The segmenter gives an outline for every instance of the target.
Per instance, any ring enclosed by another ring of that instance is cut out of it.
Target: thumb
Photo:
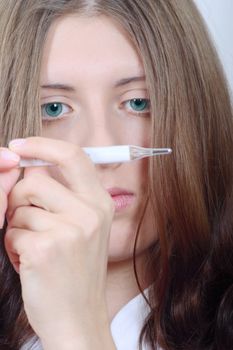
[[[17,167],[18,164],[20,160],[20,158],[18,155],[7,148],[3,147],[0,147],[0,188],[8,195],[14,185],[19,177],[20,171]]]
[[[0,174],[0,185],[1,191],[3,191],[7,196],[17,181],[19,177],[21,170],[17,168],[13,168],[13,169],[5,171],[1,171]]]
[[[19,177],[20,173],[20,169],[15,168],[4,172],[0,172],[0,228],[2,228],[4,223],[5,215],[7,208],[7,197],[9,193],[17,181]]]

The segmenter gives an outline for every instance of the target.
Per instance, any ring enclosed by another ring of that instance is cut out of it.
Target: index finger
[[[9,144],[9,148],[22,157],[29,158],[36,158],[44,160],[44,161],[53,163],[58,166],[65,180],[68,187],[74,192],[90,192],[90,188],[99,188],[100,186],[94,164],[80,147],[74,144],[63,141],[40,137],[28,137],[30,138],[12,140]]]

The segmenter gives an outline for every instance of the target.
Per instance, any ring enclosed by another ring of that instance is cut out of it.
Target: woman
[[[10,140],[9,149],[20,157],[39,158],[57,165],[53,167],[27,169],[18,183],[11,189],[8,199],[7,219],[2,236],[1,253],[1,346],[7,349],[30,349],[31,340],[38,338],[36,349],[136,349],[138,342],[145,349],[229,349],[233,343],[231,328],[232,286],[232,222],[232,162],[228,160],[233,144],[233,131],[231,105],[223,74],[215,52],[211,45],[201,19],[192,1],[141,1],[137,0],[111,1],[11,0],[1,6],[1,64],[1,145],[6,146]],[[149,147],[172,147],[172,155],[123,164],[119,163],[94,166],[80,147],[132,144]]]

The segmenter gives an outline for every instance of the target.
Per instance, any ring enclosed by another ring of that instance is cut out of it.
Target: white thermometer
[[[120,145],[116,146],[96,147],[83,147],[84,152],[88,155],[95,164],[103,164],[118,163],[127,162],[153,156],[170,154],[173,151],[169,148],[146,148],[137,146],[127,145]],[[56,165],[39,159],[27,159],[25,158],[20,160],[19,167],[28,167],[47,166],[51,166]]]

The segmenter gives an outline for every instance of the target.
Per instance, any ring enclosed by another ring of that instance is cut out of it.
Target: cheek
[[[144,147],[149,147],[150,145],[151,135],[150,137],[151,131],[151,123],[149,117],[133,117],[128,119],[124,126],[124,133],[125,137],[124,137],[128,144]]]
[[[85,136],[85,132],[84,127],[75,117],[69,117],[57,121],[47,122],[43,122],[42,132],[42,136],[44,137],[61,140],[77,144],[78,143],[80,143],[83,133]]]
[[[140,220],[139,217],[141,217],[140,212],[136,212],[134,216],[126,218],[123,220],[118,220],[113,221],[113,223],[110,235],[109,248],[109,262],[120,261],[133,258],[134,247],[138,225]],[[136,251],[136,255],[140,255],[144,253],[148,248],[156,242],[157,238],[157,234],[151,208],[150,209],[149,205],[147,210],[142,221],[137,241]]]
[[[132,258],[137,231],[140,223],[141,222],[140,230],[137,242],[137,254],[140,254],[144,251],[156,241],[157,237],[152,209],[149,203],[148,204],[144,214],[144,212],[147,193],[148,163],[147,158],[128,165],[133,168],[127,170],[128,177],[131,173],[130,182],[131,188],[137,189],[138,203],[125,215],[119,216],[118,218],[114,218],[110,235],[109,252],[109,261],[118,261]]]

